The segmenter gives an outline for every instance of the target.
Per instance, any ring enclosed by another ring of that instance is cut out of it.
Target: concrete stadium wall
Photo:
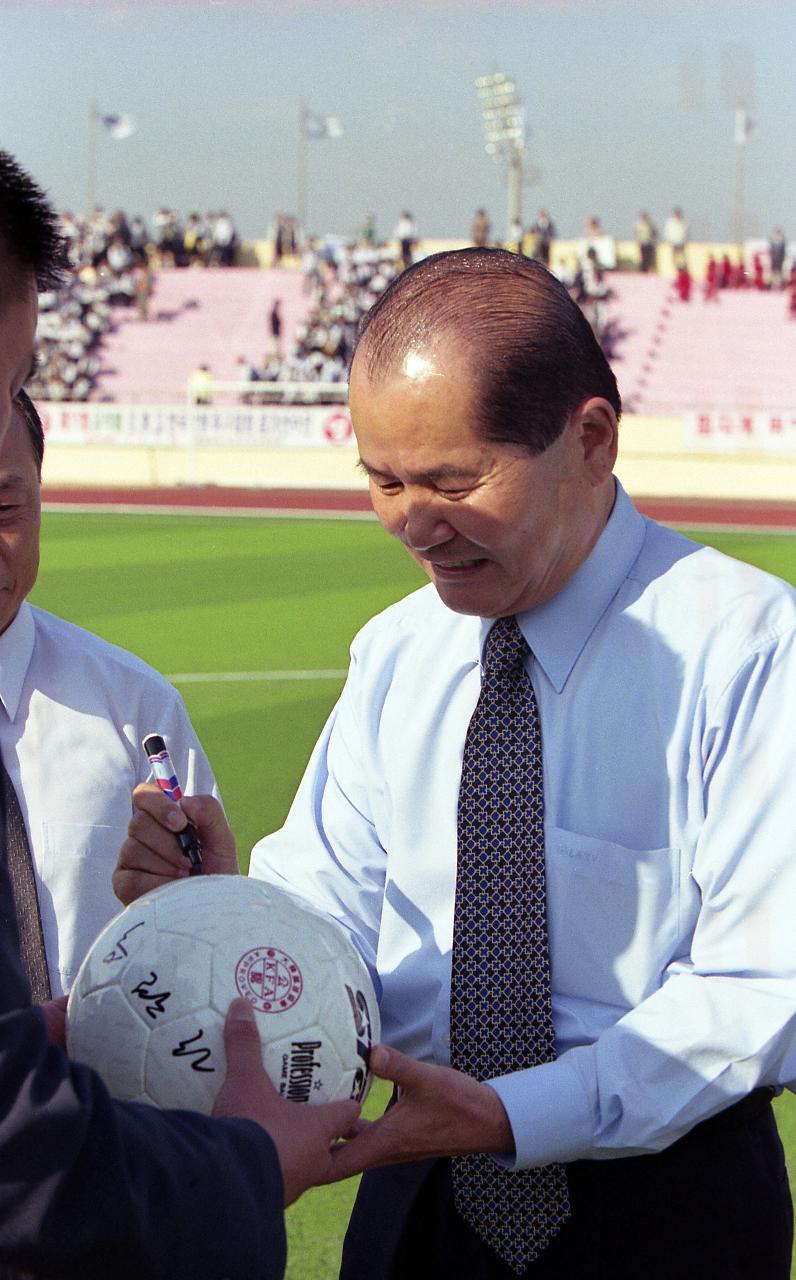
[[[620,450],[616,471],[625,488],[633,495],[652,497],[681,497],[796,502],[796,454],[731,452],[723,453],[699,453],[685,448],[685,426],[682,418],[661,418],[624,415],[620,427]]]
[[[71,445],[51,443],[47,447],[42,481],[52,487],[146,487],[211,484],[226,486],[276,488],[365,489],[366,481],[356,468],[356,451],[346,447],[314,449],[262,448],[166,448],[114,445]],[[621,421],[618,475],[629,492],[635,496],[722,498],[794,502],[796,498],[796,454],[698,453],[685,449],[685,426],[680,418],[651,418],[628,415]]]
[[[217,485],[233,487],[347,489],[366,487],[365,479],[356,469],[357,454],[352,448],[258,448],[244,447],[200,448],[154,447],[84,444],[80,446],[47,444],[42,477],[43,484],[53,487],[120,487],[139,488],[182,485]]]

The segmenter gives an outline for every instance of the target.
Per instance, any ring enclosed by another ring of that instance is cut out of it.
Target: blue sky
[[[381,233],[391,234],[402,207],[413,211],[422,235],[466,237],[476,206],[486,207],[498,232],[506,227],[504,171],[485,154],[475,77],[500,69],[513,77],[526,107],[530,161],[542,176],[524,191],[525,222],[544,204],[565,236],[579,234],[589,213],[619,237],[630,237],[636,213],[646,207],[660,226],[674,204],[683,205],[695,238],[723,239],[731,233],[735,192],[732,98],[744,93],[756,128],[746,147],[745,200],[749,233],[767,234],[777,223],[796,236],[796,169],[794,165],[796,4],[694,0],[690,3],[513,0],[509,3],[385,1],[327,3],[269,0],[0,0],[0,146],[13,152],[48,189],[60,207],[83,211],[88,193],[88,117],[90,105],[136,117],[137,133],[125,141],[98,139],[95,195],[101,204],[149,217],[158,206],[230,210],[245,237],[264,234],[275,211],[297,208],[298,102],[341,120],[344,137],[309,143],[307,166],[308,230],[351,235],[372,210]]]

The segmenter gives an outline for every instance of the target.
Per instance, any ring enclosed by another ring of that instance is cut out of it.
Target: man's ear
[[[611,475],[616,462],[618,447],[618,421],[616,412],[610,402],[600,397],[593,397],[583,403],[573,414],[571,425],[575,432],[587,476],[591,484],[596,487],[605,482]]]

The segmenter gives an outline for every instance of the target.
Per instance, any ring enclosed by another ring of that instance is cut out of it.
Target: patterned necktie
[[[529,650],[514,616],[498,619],[487,637],[481,692],[466,736],[458,808],[458,859],[452,958],[451,1013],[451,1062],[454,1067],[482,1081],[555,1059],[546,917],[541,736],[536,698],[523,662]],[[520,1275],[545,1248],[570,1215],[566,1171],[559,1165],[521,1171],[507,1171],[485,1154],[453,1158],[454,1202],[461,1217]]]
[[[29,981],[33,1000],[39,1002],[51,999],[51,992],[34,871],[24,820],[16,793],[4,764],[0,760],[0,779],[2,790],[7,865],[14,899],[20,943],[20,955],[24,969]]]

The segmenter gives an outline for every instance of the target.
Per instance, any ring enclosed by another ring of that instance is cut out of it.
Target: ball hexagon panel
[[[325,1102],[349,1096],[353,1072],[344,1068],[332,1043],[316,1026],[302,1028],[288,1038],[274,1040],[267,1045],[265,1056],[266,1070],[282,1096],[295,1102]]]
[[[155,930],[154,912],[148,899],[142,899],[112,919],[98,935],[77,975],[74,986],[80,996],[87,991],[115,984],[128,962],[143,946],[147,945]]]
[[[254,913],[267,911],[267,901],[252,889],[258,883],[241,876],[199,876],[177,883],[182,893],[174,894],[175,884],[165,886],[148,896],[153,902],[158,928],[168,930],[191,937],[201,937],[206,930],[215,937],[231,934],[240,926],[242,917],[251,917]]]
[[[201,1011],[207,1007],[213,961],[213,949],[208,943],[168,933],[154,933],[119,974],[118,984],[131,1008],[147,1029],[171,1022],[187,1013]]]
[[[70,1015],[67,1024],[67,1045],[69,1056],[76,1061],[86,1062],[96,1070],[109,1086],[114,1097],[127,1099],[135,1097],[144,1091],[145,1063],[148,1046],[148,1036],[120,990],[116,986],[92,991]]]
[[[170,1023],[159,1026],[149,1033],[144,1076],[145,1095],[160,1108],[187,1108],[209,1113],[226,1074],[226,1059],[223,1042],[223,1017],[214,1011],[205,1009],[201,1014],[191,1013]]]

